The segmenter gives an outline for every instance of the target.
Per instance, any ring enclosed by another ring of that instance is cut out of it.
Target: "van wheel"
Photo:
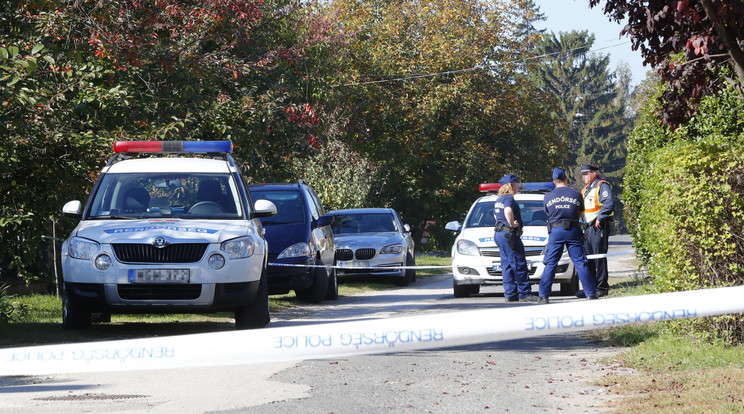
[[[111,313],[92,313],[92,322],[95,323],[110,323],[111,321]]]
[[[574,270],[570,281],[566,283],[560,283],[560,295],[565,296],[575,296],[579,289],[579,281],[578,276],[576,270]]]
[[[249,329],[256,329],[265,327],[270,321],[268,293],[268,284],[266,267],[264,267],[260,280],[257,294],[253,301],[250,305],[239,307],[235,309],[235,319],[236,329],[240,330]]]
[[[72,303],[68,296],[65,295],[63,299],[62,319],[63,327],[66,329],[84,329],[90,327],[92,320],[92,314],[84,308]]]
[[[307,289],[295,289],[296,296],[301,300],[309,303],[318,304],[325,298],[328,291],[329,275],[329,269],[322,267],[316,267],[313,276],[313,285]],[[317,259],[316,264],[321,266],[324,264]]]
[[[339,298],[338,289],[338,282],[336,269],[329,269],[328,289],[325,298],[327,300],[336,300]]]

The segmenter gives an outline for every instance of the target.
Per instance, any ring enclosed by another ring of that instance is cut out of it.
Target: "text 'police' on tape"
[[[744,312],[744,286],[606,299],[597,301],[576,301],[558,304],[522,306],[366,320],[272,328],[249,331],[231,331],[166,337],[0,349],[0,375],[41,375],[63,373],[138,370],[260,363],[346,357],[354,355],[399,352],[460,346],[632,324]]]

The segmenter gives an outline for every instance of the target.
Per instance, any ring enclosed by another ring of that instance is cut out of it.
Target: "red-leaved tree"
[[[629,36],[634,49],[640,50],[646,64],[656,69],[664,82],[669,85],[668,92],[662,97],[661,116],[663,122],[673,128],[685,122],[695,111],[702,96],[716,92],[724,85],[717,71],[723,67],[730,68],[733,76],[728,78],[740,91],[744,89],[744,1],[738,0],[607,0],[603,12],[617,22],[629,21],[621,33]],[[601,0],[589,0],[590,7],[600,5]],[[681,54],[685,59],[677,58]]]

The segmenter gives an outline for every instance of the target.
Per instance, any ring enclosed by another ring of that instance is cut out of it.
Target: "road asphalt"
[[[457,348],[279,363],[110,373],[64,374],[36,377],[0,377],[0,413],[146,412],[151,413],[392,413],[510,412],[527,413],[547,412],[588,413],[606,412],[611,404],[620,398],[610,389],[593,385],[593,381],[608,373],[627,371],[608,361],[623,349],[602,347],[591,343],[580,334],[567,334],[497,342]],[[282,312],[272,316],[272,327],[398,317],[406,315],[511,306],[535,306],[531,304],[505,303],[500,287],[488,287],[472,298],[455,299],[452,294],[451,274],[421,278],[412,286],[343,297],[335,302]],[[638,265],[631,253],[610,257],[611,278],[626,278],[638,273]],[[610,253],[623,253],[632,250],[629,236],[612,236]],[[571,297],[555,297],[555,302],[583,300]]]

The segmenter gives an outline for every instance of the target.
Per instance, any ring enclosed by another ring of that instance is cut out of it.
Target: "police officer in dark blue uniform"
[[[581,193],[583,197],[586,210],[582,222],[586,230],[585,235],[584,247],[587,255],[606,254],[608,250],[608,244],[614,208],[614,199],[610,184],[598,176],[598,167],[590,164],[581,164],[580,172],[585,186]],[[596,292],[599,297],[606,296],[609,290],[609,278],[606,258],[589,259],[589,266],[596,283]],[[586,297],[586,292],[578,291],[577,297]]]
[[[500,261],[505,300],[509,302],[536,302],[537,298],[533,296],[527,266],[524,246],[521,240],[522,229],[523,225],[520,208],[513,196],[518,190],[517,179],[515,175],[507,174],[500,181],[501,186],[494,207],[494,214],[496,221],[494,239],[500,251]]]
[[[582,243],[582,233],[579,220],[584,211],[583,198],[579,192],[567,186],[567,178],[564,170],[556,167],[553,171],[552,177],[556,188],[545,195],[544,200],[544,208],[549,217],[548,222],[549,237],[543,261],[545,266],[539,287],[539,296],[538,303],[548,303],[555,275],[557,264],[563,252],[564,245],[566,246],[570,257],[576,269],[579,278],[589,299],[596,299],[595,283],[589,269],[588,262]]]

